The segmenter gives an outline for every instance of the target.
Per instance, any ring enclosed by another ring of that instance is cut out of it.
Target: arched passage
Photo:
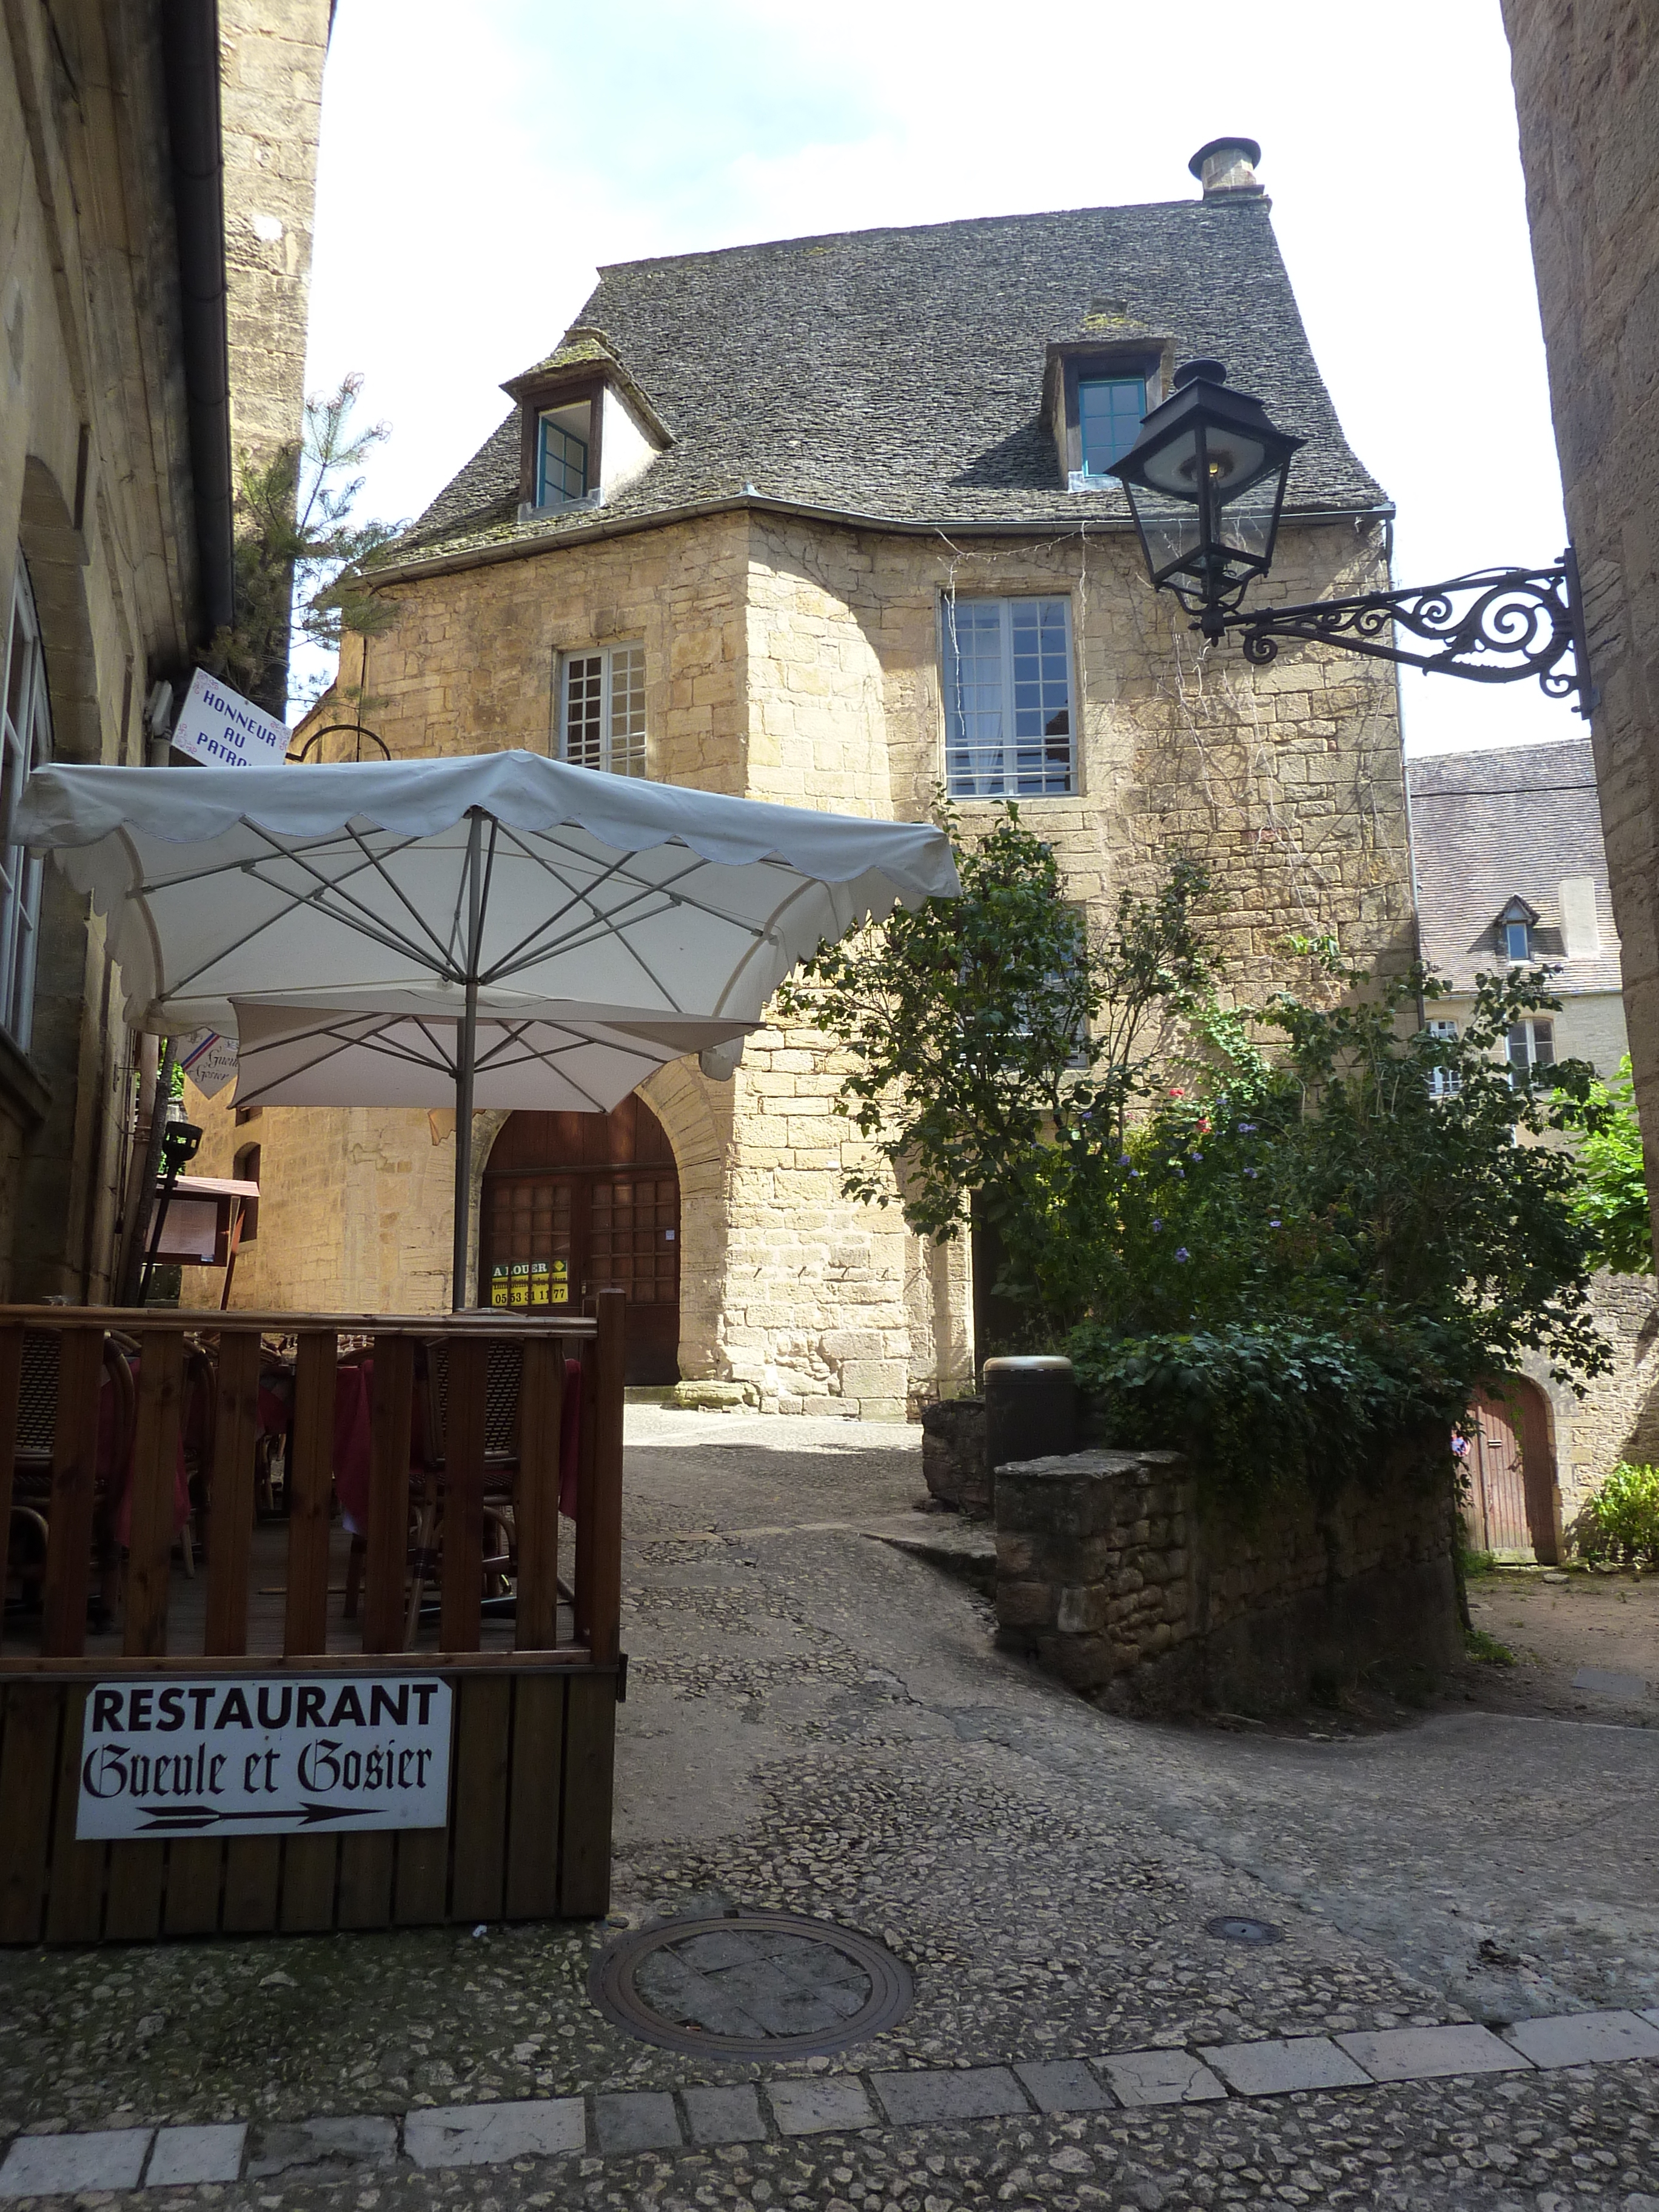
[[[1536,1384],[1523,1377],[1507,1376],[1490,1381],[1477,1391],[1472,1408],[1478,1429],[1470,1454],[1467,1523],[1471,1548],[1501,1559],[1536,1560],[1553,1565],[1559,1557],[1559,1516],[1552,1425],[1547,1399]]]
[[[619,1288],[629,1295],[627,1382],[631,1385],[672,1382],[678,1379],[680,1193],[673,1153],[660,1121],[636,1094],[607,1114],[519,1112],[508,1115],[495,1139],[483,1171],[480,1230],[480,1301],[537,1310],[580,1304],[601,1288]]]

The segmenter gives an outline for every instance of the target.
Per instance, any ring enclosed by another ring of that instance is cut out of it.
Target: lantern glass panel
[[[1143,535],[1149,566],[1154,577],[1161,577],[1192,561],[1200,550],[1201,534],[1200,509],[1188,499],[1172,497],[1143,485],[1128,487],[1133,507]]]

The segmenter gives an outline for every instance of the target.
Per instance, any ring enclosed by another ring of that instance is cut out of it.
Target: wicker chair
[[[58,1418],[63,1338],[57,1331],[25,1330],[13,1476],[10,1554],[25,1614],[40,1611],[50,1528],[53,1443]],[[136,1387],[127,1358],[116,1338],[106,1334],[102,1349],[104,1385],[112,1392],[107,1468],[96,1480],[94,1515],[94,1560],[97,1578],[94,1614],[100,1628],[113,1618],[118,1599],[121,1559],[114,1533],[114,1506],[131,1450],[136,1419]]]

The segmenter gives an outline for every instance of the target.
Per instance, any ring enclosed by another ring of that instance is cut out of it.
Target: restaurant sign
[[[242,1678],[125,1680],[94,1685],[85,1708],[76,1837],[80,1839],[181,1835],[226,1836],[443,1827],[447,1812],[452,1695],[447,1681],[410,1675],[265,1675]]]

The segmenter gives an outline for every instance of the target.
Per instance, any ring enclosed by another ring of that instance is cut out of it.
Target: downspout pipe
[[[221,108],[221,64],[216,0],[161,0],[161,33],[180,279],[182,339],[199,577],[200,644],[232,622],[234,611],[234,511]]]

